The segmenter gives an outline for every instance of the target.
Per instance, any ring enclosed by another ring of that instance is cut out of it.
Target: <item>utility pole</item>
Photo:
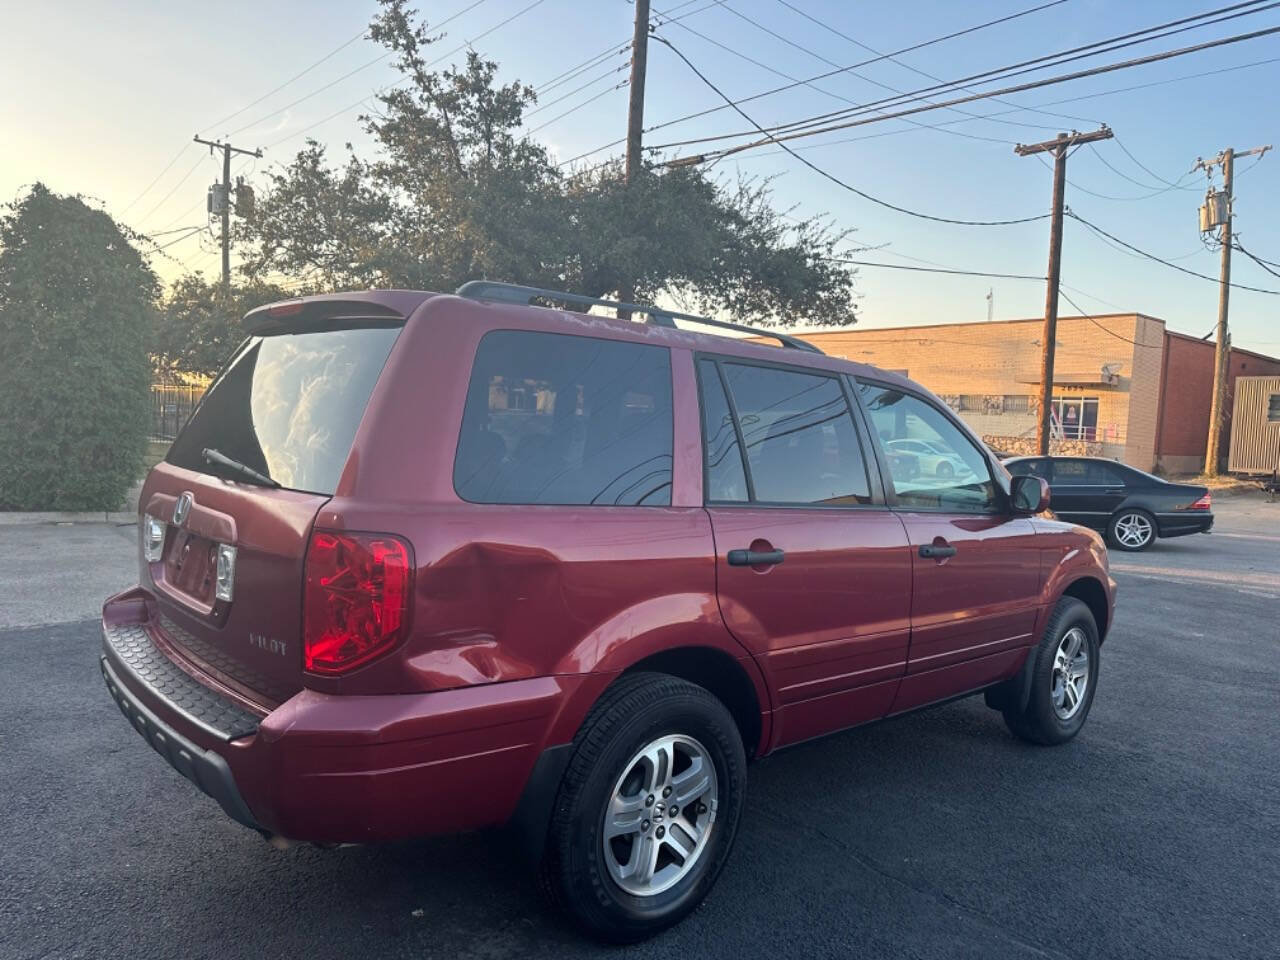
[[[1053,140],[1030,145],[1016,144],[1015,153],[1022,157],[1051,152],[1054,156],[1053,200],[1044,323],[1042,335],[1041,391],[1037,429],[1037,449],[1040,456],[1049,454],[1050,426],[1057,324],[1063,224],[1066,162],[1069,149],[1076,145],[1112,138],[1113,132],[1104,125],[1093,133],[1061,133]]]
[[[192,138],[197,143],[209,146],[211,153],[216,149],[223,150],[223,169],[221,187],[221,200],[220,205],[221,225],[222,281],[224,289],[230,286],[230,214],[231,204],[230,163],[232,154],[244,154],[258,158],[262,156],[261,149],[251,150],[235,147],[230,144],[202,139],[197,135]]]
[[[650,25],[650,0],[635,0],[635,15],[629,88],[629,102],[625,160],[625,183],[629,187],[642,170],[642,142],[645,84],[647,61],[647,47]],[[619,286],[619,299],[624,302],[632,302],[635,296],[634,279],[627,276]],[[631,312],[620,309],[618,313],[619,318],[629,319]]]
[[[1220,458],[1222,429],[1225,417],[1229,359],[1229,344],[1228,321],[1232,240],[1232,211],[1234,159],[1264,153],[1271,147],[1267,145],[1240,152],[1228,147],[1211,161],[1198,160],[1193,170],[1204,169],[1210,176],[1213,166],[1221,166],[1223,173],[1223,190],[1217,194],[1210,188],[1201,212],[1201,231],[1207,232],[1221,225],[1221,259],[1219,301],[1215,353],[1215,367],[1204,472],[1209,477],[1217,477]]]

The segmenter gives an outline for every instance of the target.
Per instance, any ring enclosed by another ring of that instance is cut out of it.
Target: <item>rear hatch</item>
[[[147,481],[142,494],[143,584],[150,582],[158,599],[160,626],[176,653],[245,697],[269,709],[303,687],[301,636],[304,560],[314,518],[336,490],[366,406],[403,323],[370,304],[357,305],[376,316],[333,316],[337,302],[316,304],[326,315],[289,305],[290,317],[268,318],[266,326],[245,341],[209,389],[192,418]],[[145,551],[149,529],[155,546],[150,560]]]

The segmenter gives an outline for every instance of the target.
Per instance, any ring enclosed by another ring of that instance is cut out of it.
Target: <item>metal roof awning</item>
[[[1105,367],[1099,370],[1086,372],[1054,372],[1053,383],[1057,386],[1084,386],[1113,387],[1119,385],[1120,377],[1117,371]],[[1040,384],[1039,372],[1032,374],[1023,374],[1016,377],[1016,382],[1023,384]]]

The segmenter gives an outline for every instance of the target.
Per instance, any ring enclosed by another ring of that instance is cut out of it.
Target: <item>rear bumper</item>
[[[102,671],[110,693],[135,728],[162,757],[239,822],[268,834],[321,843],[368,842],[466,830],[501,824],[510,819],[561,710],[582,677],[545,677],[428,693],[374,696],[338,696],[303,690],[264,716],[255,715],[164,653],[164,638],[146,613],[145,592],[137,591],[110,600],[104,608]],[[130,657],[120,632],[143,651]]]
[[[1211,513],[1184,512],[1179,514],[1162,514],[1157,516],[1158,535],[1165,538],[1200,533],[1208,533],[1213,526],[1214,518]]]

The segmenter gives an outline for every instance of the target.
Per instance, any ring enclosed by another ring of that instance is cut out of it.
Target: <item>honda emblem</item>
[[[193,495],[189,492],[185,492],[180,495],[175,504],[172,521],[174,525],[180,527],[184,525],[193,502]]]

